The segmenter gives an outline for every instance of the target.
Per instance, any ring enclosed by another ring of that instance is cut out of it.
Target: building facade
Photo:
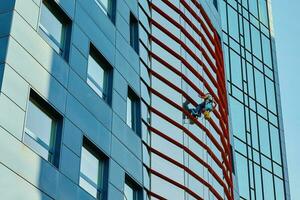
[[[286,157],[285,150],[284,135],[281,110],[279,84],[276,57],[273,26],[272,22],[271,1],[259,0],[222,0],[219,2],[222,21],[224,48],[229,97],[229,102],[231,115],[232,129],[234,139],[236,167],[237,169],[236,174],[238,181],[240,199],[281,199],[290,199]]]
[[[230,137],[228,128],[227,95],[225,83],[225,69],[223,63],[221,41],[220,42],[221,24],[220,17],[212,1],[177,0],[179,1],[158,0],[150,2],[151,15],[149,15],[150,21],[144,24],[150,24],[150,29],[144,29],[148,36],[145,40],[141,40],[140,50],[146,54],[140,54],[142,62],[141,69],[142,107],[142,117],[144,156],[148,162],[144,163],[146,170],[144,178],[149,179],[148,194],[152,199],[233,199],[233,184],[230,145]],[[184,105],[188,103],[188,108],[192,108],[203,101],[203,97],[207,93],[211,94],[217,106],[209,120],[204,119],[204,117],[194,118]]]
[[[138,104],[140,93],[139,55],[137,49],[138,1],[65,0],[6,0],[0,2],[0,32],[1,70],[0,121],[0,200],[48,200],[52,199],[73,200],[104,199],[119,200],[141,199],[143,195],[142,146],[138,122]]]
[[[0,6],[0,199],[15,200],[87,200],[91,199],[127,200],[168,199],[172,200],[273,199],[289,199],[286,165],[274,44],[269,14],[261,11],[267,4],[253,5],[249,2],[205,0],[44,0],[5,0]],[[192,115],[190,110],[202,102],[206,94],[211,94],[215,107],[206,120],[203,112],[199,118]]]

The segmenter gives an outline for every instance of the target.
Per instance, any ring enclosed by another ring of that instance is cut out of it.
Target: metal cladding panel
[[[141,27],[140,32],[142,100],[142,114],[143,127],[142,131],[144,150],[144,182],[149,179],[149,186],[145,183],[150,199],[233,199],[233,188],[232,167],[229,136],[227,96],[224,65],[221,42],[216,29],[198,0],[179,0],[175,1],[161,0],[155,0],[147,4],[140,3],[140,19]],[[183,105],[186,101],[190,102],[190,107],[194,107],[201,102],[203,96],[210,93],[217,105],[211,114],[211,118],[206,120],[203,116],[195,119]],[[147,16],[147,20],[142,19],[143,15]]]

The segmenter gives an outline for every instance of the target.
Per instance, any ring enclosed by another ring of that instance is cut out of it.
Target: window
[[[138,53],[139,51],[139,43],[138,38],[139,40],[138,31],[138,21],[135,16],[131,13],[130,16],[130,44],[133,49]]]
[[[48,0],[44,0],[41,5],[40,19],[39,24],[39,32],[41,35],[56,52],[62,56],[68,61],[71,30],[71,21],[68,17],[58,5],[53,1]]]
[[[140,110],[139,105],[139,97],[135,94],[131,88],[128,88],[127,105],[127,125],[135,131],[138,131],[139,129],[139,116]]]
[[[217,0],[213,0],[213,4],[218,11],[218,1]]]
[[[112,73],[112,68],[111,66],[105,59],[96,49],[95,47],[91,45],[90,50],[89,58],[88,59],[87,80],[88,85],[102,98],[107,102],[110,104],[111,98]]]
[[[107,188],[108,163],[108,159],[95,145],[91,143],[88,139],[84,138],[83,140],[83,144],[81,154],[80,175],[79,184],[81,187],[94,197],[98,199],[105,199],[104,195],[105,196]]]
[[[95,0],[96,3],[100,8],[110,19],[114,20],[113,17],[114,4],[114,0]]]
[[[46,101],[41,98],[38,94],[31,90],[27,110],[26,117],[24,138],[24,142],[38,154],[42,157],[50,162],[55,166],[58,167],[61,140],[62,122],[62,116],[49,105]]]
[[[142,199],[141,195],[142,196],[140,187],[130,178],[126,175],[125,179],[124,190],[124,200],[140,200]]]

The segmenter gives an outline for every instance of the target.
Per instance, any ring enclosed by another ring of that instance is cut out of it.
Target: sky
[[[273,13],[275,33],[275,37],[277,54],[279,76],[284,125],[288,165],[289,179],[290,183],[291,199],[294,200],[300,199],[300,131],[300,8],[300,0],[272,0]]]

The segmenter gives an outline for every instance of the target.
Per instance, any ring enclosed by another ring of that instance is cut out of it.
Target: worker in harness
[[[207,94],[203,97],[201,97],[205,100],[203,102],[199,104],[194,108],[188,108],[188,104],[191,104],[187,100],[184,102],[183,107],[190,112],[190,114],[194,116],[196,118],[201,117],[202,112],[203,114],[205,119],[209,119],[211,118],[210,113],[215,109],[216,105],[216,104],[213,100],[212,96],[209,94]]]

